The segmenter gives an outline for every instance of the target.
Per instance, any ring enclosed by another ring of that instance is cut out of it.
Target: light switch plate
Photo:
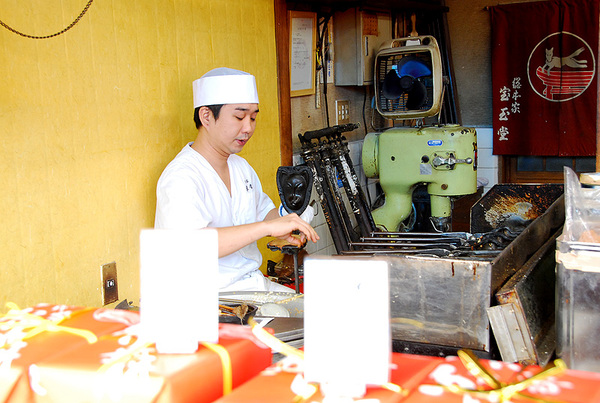
[[[102,265],[101,269],[102,291],[102,304],[105,305],[109,304],[118,300],[118,290],[117,275],[116,262],[106,264]]]
[[[350,123],[349,101],[345,100],[336,100],[336,125],[341,125]]]

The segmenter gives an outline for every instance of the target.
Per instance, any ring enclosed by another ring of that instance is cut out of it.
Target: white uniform
[[[157,187],[157,202],[155,222],[155,228],[168,229],[199,229],[209,227],[226,227],[263,221],[269,211],[275,207],[272,201],[262,190],[262,186],[256,173],[246,160],[234,154],[229,156],[228,161],[231,184],[231,194],[216,172],[205,158],[193,149],[190,142],[182,150],[167,166],[160,177]],[[263,290],[280,291],[291,291],[291,289],[268,281],[259,270],[263,258],[255,241],[249,245],[229,255],[219,259],[219,287],[221,291]]]

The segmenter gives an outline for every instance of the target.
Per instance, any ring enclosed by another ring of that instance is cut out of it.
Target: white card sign
[[[140,261],[141,265],[140,278],[140,321],[142,338],[156,343],[158,353],[194,353],[198,348],[198,343],[202,341],[214,343],[218,342],[218,248],[217,231],[212,229],[190,230],[177,230],[150,229],[141,231],[140,240]]]
[[[389,382],[391,353],[389,280],[387,262],[381,260],[341,257],[305,258],[304,265],[304,321],[305,379],[309,382],[317,382],[321,384],[321,389],[327,396],[356,398],[365,395],[367,385],[381,385]]]

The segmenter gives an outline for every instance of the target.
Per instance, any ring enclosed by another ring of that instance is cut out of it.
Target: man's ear
[[[198,113],[199,114],[199,118],[201,122],[202,126],[207,127],[210,123],[210,118],[214,116],[213,115],[212,111],[207,107],[205,106],[201,106]]]

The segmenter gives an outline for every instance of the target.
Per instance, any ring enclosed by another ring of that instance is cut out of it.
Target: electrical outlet
[[[101,265],[102,294],[103,305],[109,304],[118,300],[118,290],[117,275],[116,262]]]
[[[349,101],[336,100],[336,125],[348,124],[350,123],[349,108]]]

